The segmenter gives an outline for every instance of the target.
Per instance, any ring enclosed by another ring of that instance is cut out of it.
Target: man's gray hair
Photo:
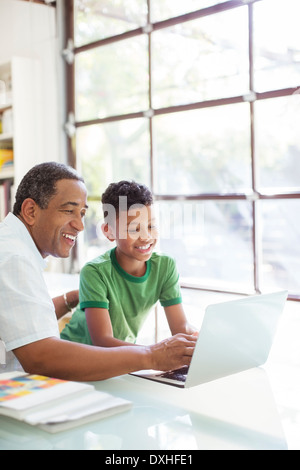
[[[35,166],[24,176],[19,185],[16,194],[16,198],[12,213],[17,216],[21,213],[21,208],[24,201],[28,198],[32,198],[41,209],[46,209],[51,199],[56,193],[57,190],[56,185],[57,182],[64,179],[69,179],[84,182],[83,179],[72,167],[56,162],[45,162],[47,163],[42,163]]]

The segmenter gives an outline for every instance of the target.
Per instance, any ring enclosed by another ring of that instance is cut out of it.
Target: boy
[[[193,334],[197,331],[188,324],[183,309],[177,271],[174,260],[167,256],[154,253],[158,235],[153,205],[152,192],[145,186],[135,182],[121,181],[110,185],[102,196],[102,201],[105,220],[102,230],[107,239],[116,243],[116,247],[85,265],[80,274],[80,308],[75,311],[70,322],[61,333],[61,339],[108,347],[117,346],[135,343],[138,333],[150,310],[159,300],[164,309],[172,335],[179,333]]]

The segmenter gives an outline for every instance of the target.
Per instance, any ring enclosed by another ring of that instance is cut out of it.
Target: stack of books
[[[131,402],[104,392],[97,391],[92,384],[61,380],[53,378],[17,372],[0,374],[0,427],[1,425],[1,415],[30,424],[50,433],[54,433],[62,431],[116,414],[129,410],[133,406]]]
[[[9,170],[10,173],[13,166],[14,157],[13,150],[12,148],[6,145],[6,147],[3,143],[0,149],[0,173],[3,174]]]

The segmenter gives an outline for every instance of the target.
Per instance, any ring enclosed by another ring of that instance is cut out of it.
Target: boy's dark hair
[[[110,205],[114,207],[117,215],[119,213],[120,205],[120,197],[122,197],[122,203],[126,196],[127,210],[134,205],[143,205],[148,206],[153,204],[153,197],[152,193],[148,187],[142,184],[140,184],[134,181],[129,181],[123,180],[116,183],[112,183],[108,186],[106,190],[102,195],[102,202],[104,210],[104,217],[108,216],[105,209],[105,206]],[[124,208],[122,204],[122,209]]]
[[[45,162],[47,163],[42,163],[35,166],[24,176],[19,185],[16,194],[16,198],[12,213],[17,216],[21,213],[21,208],[25,199],[32,198],[41,209],[47,209],[50,200],[56,193],[56,183],[63,179],[71,179],[84,182],[83,178],[71,167],[55,162]]]

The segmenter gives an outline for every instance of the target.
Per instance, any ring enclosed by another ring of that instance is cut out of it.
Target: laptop
[[[250,296],[236,300],[209,305],[206,309],[194,352],[190,366],[186,366],[181,369],[165,372],[149,370],[138,371],[130,374],[147,379],[160,382],[182,388],[189,388],[265,364],[272,346],[280,316],[284,308],[288,293],[286,290],[274,293]]]

